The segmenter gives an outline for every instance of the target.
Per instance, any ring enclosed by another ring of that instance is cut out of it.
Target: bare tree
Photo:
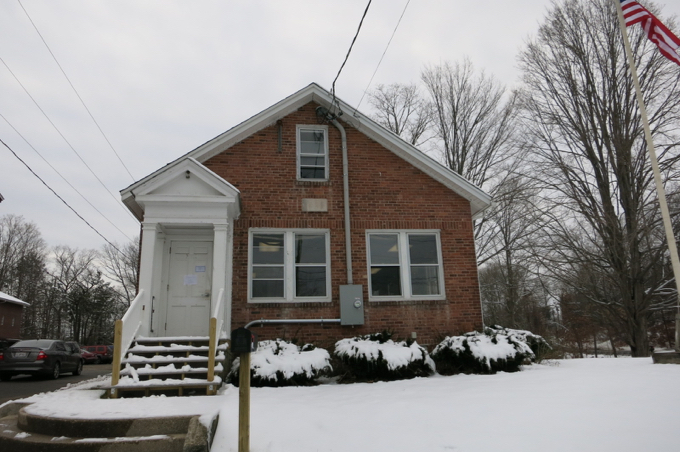
[[[544,212],[551,217],[541,253],[550,260],[544,265],[578,293],[608,312],[610,320],[615,321],[631,348],[634,356],[649,356],[648,323],[652,311],[660,308],[658,292],[666,284],[653,278],[655,264],[664,260],[665,244],[652,233],[659,225],[655,195],[632,84],[628,72],[614,3],[609,0],[574,0],[554,3],[536,37],[519,56],[526,88],[521,99],[534,167],[540,176],[549,208]],[[655,139],[660,151],[659,158],[663,173],[669,176],[678,163],[678,139],[674,134],[680,119],[680,95],[677,68],[659,54],[639,29],[631,29],[631,39]]]
[[[403,84],[395,83],[388,85],[380,85],[369,94],[369,103],[374,107],[376,112],[373,118],[377,122],[413,145],[418,146],[427,141],[427,134],[431,121],[429,106],[426,100],[421,96],[418,86],[414,84]]]
[[[23,217],[10,214],[0,217],[0,289],[18,296],[16,284],[21,280],[18,274],[22,268],[26,269],[26,259],[35,259],[44,260],[45,252],[45,244],[37,227],[34,223],[25,221]]]
[[[536,290],[536,280],[538,272],[532,253],[532,241],[543,225],[540,207],[535,204],[539,201],[537,185],[523,176],[515,175],[506,179],[497,189],[490,220],[497,232],[493,236],[496,241],[492,245],[498,252],[493,255],[480,270],[480,286],[486,323],[494,323],[513,328],[530,329],[535,322],[535,314],[540,310],[545,311],[547,300],[542,296],[543,290]],[[545,325],[540,325],[541,330],[545,330]],[[532,330],[540,333],[544,331]]]
[[[461,63],[445,63],[425,68],[421,76],[430,97],[431,116],[433,124],[434,144],[442,154],[446,166],[478,186],[488,189],[489,181],[495,176],[494,171],[507,163],[515,147],[513,141],[516,94],[506,92],[505,88],[493,78],[475,70],[470,60],[466,59]]]
[[[115,244],[115,247],[109,244],[104,245],[102,252],[102,257],[105,275],[112,280],[115,284],[116,289],[120,292],[128,307],[133,300],[137,293],[139,277],[139,239],[137,238],[123,245]]]

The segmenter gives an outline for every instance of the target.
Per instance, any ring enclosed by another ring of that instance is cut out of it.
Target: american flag
[[[655,43],[663,55],[680,66],[680,39],[676,36],[659,20],[635,0],[620,0],[626,27],[640,23],[650,40]]]

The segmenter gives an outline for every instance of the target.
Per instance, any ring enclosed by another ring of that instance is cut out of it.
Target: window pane
[[[296,234],[295,239],[295,263],[305,263],[326,264],[326,252],[325,235],[308,235]]]
[[[284,271],[283,267],[259,267],[253,266],[252,277],[254,279],[284,279]]]
[[[301,166],[307,167],[308,166],[319,166],[324,167],[325,165],[325,158],[324,156],[320,156],[318,157],[301,157],[300,162]]]
[[[415,267],[411,266],[411,277],[412,295],[440,295],[438,279],[438,266],[417,266]]]
[[[253,298],[270,298],[277,297],[279,298],[284,296],[284,280],[252,280],[252,294]]]
[[[436,236],[431,234],[427,235],[415,235],[411,234],[408,236],[409,240],[410,264],[438,264]]]
[[[300,129],[300,137],[301,141],[310,142],[324,142],[324,130],[318,130]]]
[[[300,170],[302,179],[325,179],[325,168],[302,168],[302,166]]]
[[[252,262],[255,264],[283,264],[284,254],[284,245],[283,234],[253,234],[253,247]]]
[[[399,264],[398,236],[395,234],[370,234],[370,257],[372,265],[381,264]]]
[[[301,141],[300,144],[300,154],[325,154],[325,147],[323,141],[319,142],[315,142]]]
[[[326,267],[296,267],[296,296],[301,297],[320,296],[326,296]]]
[[[400,269],[398,266],[392,266],[390,267],[371,267],[371,288],[373,296],[401,296]]]

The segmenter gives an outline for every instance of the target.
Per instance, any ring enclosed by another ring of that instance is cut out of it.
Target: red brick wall
[[[20,333],[23,307],[17,304],[5,302],[0,300],[0,337],[17,339],[20,338]]]
[[[310,341],[321,346],[330,346],[336,339],[386,330],[392,330],[398,338],[406,338],[416,331],[419,344],[435,345],[443,336],[465,332],[480,327],[482,323],[470,207],[467,201],[344,122],[347,135],[354,284],[363,284],[365,304],[365,325],[358,327],[334,325],[298,325],[253,327],[260,340],[280,337]],[[273,124],[205,162],[206,166],[241,190],[242,214],[235,224],[234,239],[233,304],[233,327],[241,326],[252,320],[280,318],[340,318],[338,285],[347,284],[343,213],[342,154],[340,132],[330,123],[328,127],[329,137],[330,181],[326,182],[301,182],[296,180],[296,124],[320,124],[315,113],[316,104],[310,103],[284,118],[282,148],[278,151],[278,126]],[[331,249],[332,303],[247,303],[248,230],[254,227],[297,228],[326,228],[330,230]],[[416,301],[369,302],[365,229],[440,229],[445,283],[446,300]],[[302,198],[324,198],[328,200],[328,212],[301,212]]]

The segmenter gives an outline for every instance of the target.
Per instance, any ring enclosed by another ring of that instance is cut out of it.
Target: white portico
[[[240,194],[236,188],[191,157],[186,157],[170,164],[144,179],[121,191],[123,201],[142,223],[139,290],[145,294],[137,336],[208,336],[209,319],[219,296],[223,296],[224,316],[221,320],[228,327],[231,322],[231,275],[233,224],[240,214]]]

